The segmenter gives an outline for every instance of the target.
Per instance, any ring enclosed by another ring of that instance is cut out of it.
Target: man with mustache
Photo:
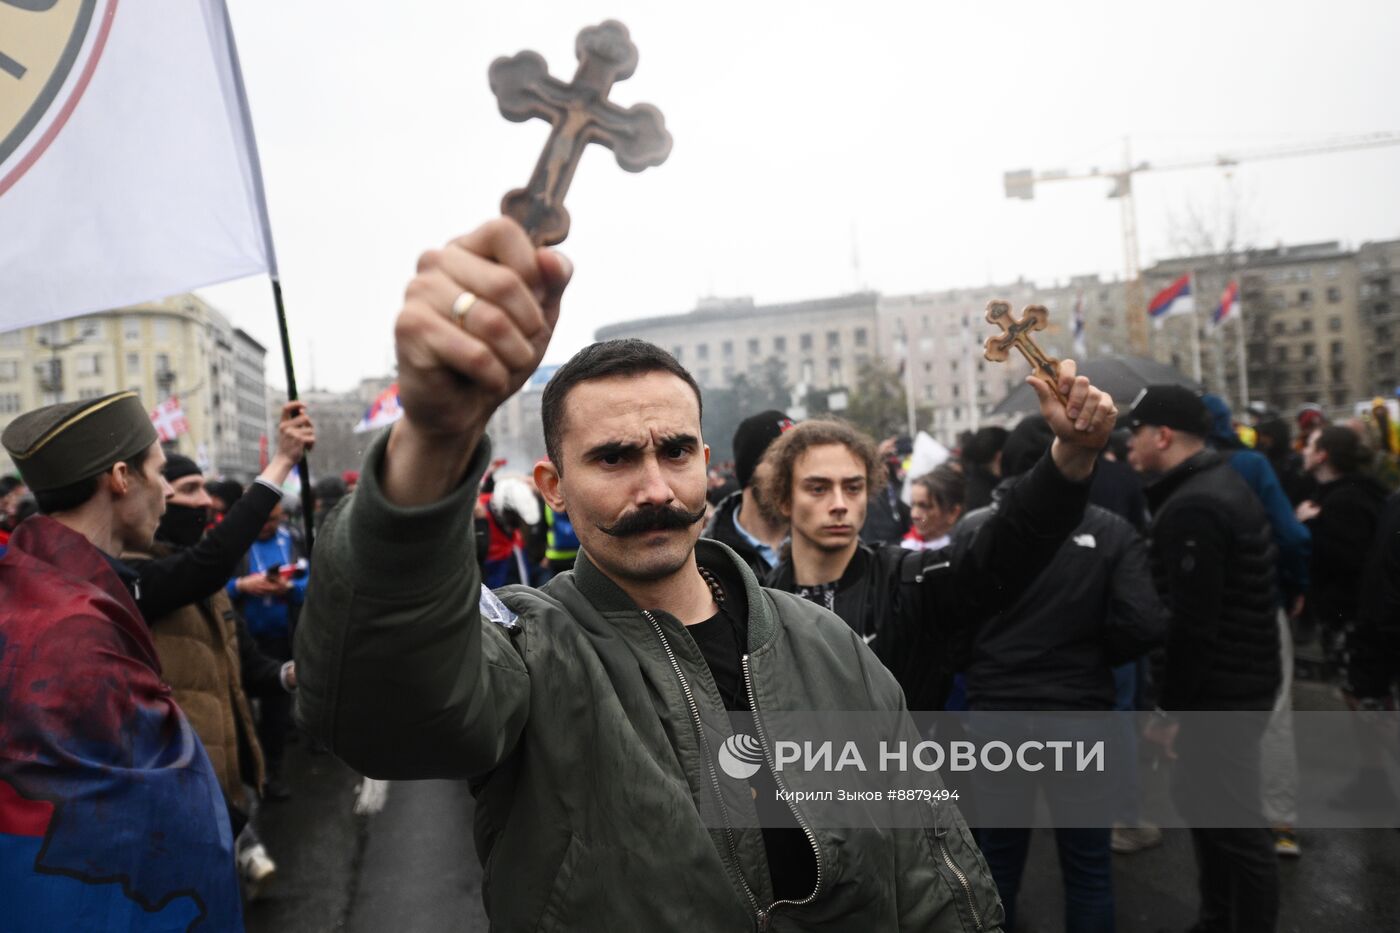
[[[745,785],[717,770],[714,724],[739,711],[760,736],[763,710],[885,711],[901,737],[915,737],[897,684],[845,623],[816,605],[761,588],[749,567],[723,544],[699,539],[707,483],[700,394],[693,377],[664,350],[637,340],[587,346],[556,372],[543,393],[541,414],[547,457],[535,466],[536,485],[551,508],[569,513],[582,544],[575,568],[538,589],[508,586],[497,593],[508,611],[482,614],[472,536],[463,534],[479,479],[491,458],[484,426],[494,410],[526,381],[545,353],[573,267],[555,251],[535,248],[515,222],[501,218],[422,257],[395,327],[403,419],[372,443],[358,490],[329,517],[315,553],[314,579],[297,634],[298,717],[348,763],[373,778],[470,778],[477,800],[477,847],[487,867],[484,894],[493,930],[634,930],[993,931],[1003,915],[984,863],[955,810],[931,810],[924,828],[831,830],[813,825],[803,804],[769,805],[781,775],[761,765]],[[1086,446],[1112,426],[1113,404],[1081,378],[1068,384]],[[726,815],[748,806],[766,816],[762,830],[737,827]]]

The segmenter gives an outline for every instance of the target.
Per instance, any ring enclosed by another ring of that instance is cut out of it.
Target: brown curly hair
[[[878,457],[875,440],[845,420],[829,419],[805,421],[786,431],[772,442],[762,459],[773,467],[761,484],[761,494],[777,508],[791,502],[793,487],[793,473],[797,460],[811,448],[835,444],[843,446],[865,465],[868,496],[873,496],[884,488],[887,481],[887,471]]]

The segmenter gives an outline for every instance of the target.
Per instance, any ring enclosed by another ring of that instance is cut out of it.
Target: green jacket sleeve
[[[309,592],[295,635],[298,687],[295,718],[361,774],[381,779],[465,778],[487,774],[513,751],[529,712],[529,677],[516,642],[524,633],[484,619],[479,611],[480,579],[472,530],[472,510],[481,477],[490,459],[489,442],[483,440],[459,489],[427,507],[402,508],[387,502],[378,483],[388,435],[386,431],[370,446],[357,488],[330,515],[317,539]]]

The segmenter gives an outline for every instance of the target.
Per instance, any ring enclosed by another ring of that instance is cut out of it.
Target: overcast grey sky
[[[256,128],[301,385],[341,388],[391,367],[393,319],[418,254],[496,214],[501,194],[526,182],[549,129],[542,121],[513,124],[500,117],[485,74],[492,59],[530,47],[565,81],[574,71],[573,38],[581,27],[614,17],[626,23],[641,53],[636,73],[613,89],[614,102],[658,105],[675,140],[668,163],[629,175],[599,146],[586,153],[567,199],[574,226],[563,248],[577,268],[547,360],[564,360],[606,322],[687,310],[703,295],[750,295],[761,303],[822,296],[868,287],[893,294],[1027,277],[1047,281],[1082,273],[1120,274],[1123,266],[1119,213],[1105,180],[1045,185],[1030,203],[1003,198],[1004,170],[1117,166],[1128,135],[1136,158],[1156,162],[1400,127],[1400,4],[1388,0],[1297,2],[803,2],[711,0],[705,4],[579,0],[514,3],[229,0]],[[1237,201],[1255,243],[1400,238],[1400,147],[1243,165],[1228,176],[1216,169],[1139,175],[1136,186],[1143,264],[1171,255],[1170,217]],[[269,347],[269,381],[283,382],[266,280],[254,279],[201,291]]]

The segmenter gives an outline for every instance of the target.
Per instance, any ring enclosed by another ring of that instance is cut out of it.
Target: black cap
[[[173,483],[177,480],[190,475],[201,475],[202,472],[194,460],[184,455],[173,453],[167,455],[166,463],[162,470],[163,475],[167,482]]]
[[[1042,415],[1034,414],[1026,417],[1011,431],[1001,451],[1001,473],[1003,477],[1013,477],[1029,471],[1044,455],[1052,445],[1055,435],[1047,420]]]
[[[770,444],[785,431],[793,426],[794,422],[783,412],[776,410],[768,410],[752,416],[741,422],[734,435],[733,446],[736,478],[741,488],[747,488],[750,484],[753,473]]]
[[[1127,419],[1128,426],[1133,429],[1146,425],[1166,427],[1196,435],[1203,438],[1209,436],[1211,419],[1205,403],[1197,393],[1183,386],[1171,384],[1151,385],[1142,390],[1133,404]]]

